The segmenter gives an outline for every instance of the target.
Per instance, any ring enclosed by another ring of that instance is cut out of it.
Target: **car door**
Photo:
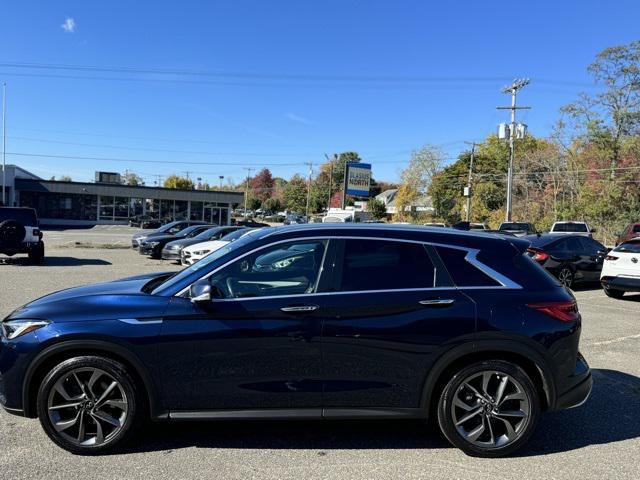
[[[604,259],[606,255],[607,251],[606,247],[595,240],[586,237],[582,237],[578,240],[582,243],[582,250],[584,258],[584,265],[583,269],[585,281],[599,281]]]
[[[474,337],[475,329],[475,305],[468,297],[454,287],[442,267],[434,267],[438,257],[432,248],[418,242],[361,238],[340,240],[335,249],[335,258],[330,261],[335,266],[332,284],[336,294],[328,296],[323,308],[325,319],[322,338],[325,382],[324,395],[325,416],[330,416],[337,410],[371,408],[417,408],[420,404],[423,386],[428,370],[438,355],[461,339]]]
[[[321,323],[318,289],[321,281],[321,267],[329,241],[319,240],[297,240],[264,247],[230,262],[204,280],[209,283],[212,293],[212,301],[196,302],[186,296],[173,297],[163,322],[162,339],[159,355],[162,360],[163,382],[163,395],[170,411],[191,411],[231,409],[315,408],[320,416],[322,382],[320,341]]]

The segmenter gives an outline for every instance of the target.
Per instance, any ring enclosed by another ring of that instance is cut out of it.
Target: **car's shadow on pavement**
[[[80,258],[68,256],[47,256],[42,264],[33,264],[28,257],[10,257],[0,258],[0,265],[7,264],[7,265],[24,266],[34,266],[47,267],[52,266],[56,267],[65,266],[102,265],[111,265],[111,262],[102,259],[84,258]]]
[[[245,449],[308,449],[317,451],[340,449],[425,449],[450,448],[449,444],[433,425],[418,421],[405,421],[259,422],[230,421],[226,422],[209,422],[161,424],[148,424],[125,453],[153,451],[168,451],[187,447]],[[526,446],[514,455],[523,457],[542,455],[573,450],[595,444],[604,444],[640,437],[640,378],[618,371],[593,369],[595,384],[590,398],[582,407],[544,414],[533,437]]]

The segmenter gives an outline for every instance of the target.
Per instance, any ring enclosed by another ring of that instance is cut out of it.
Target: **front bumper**
[[[22,243],[18,246],[6,247],[0,244],[0,253],[10,256],[17,254],[31,253],[32,251],[36,251],[44,245],[42,241],[37,242],[26,242]]]
[[[161,259],[166,260],[181,261],[181,255],[180,250],[162,250]]]
[[[629,292],[636,292],[640,291],[640,277],[625,277],[621,276],[609,277],[606,276],[601,278],[601,282],[602,286],[606,289],[610,288],[615,290],[619,290]]]
[[[154,256],[158,255],[157,248],[157,246],[145,245],[144,244],[139,246],[139,253],[142,255],[149,255]]]

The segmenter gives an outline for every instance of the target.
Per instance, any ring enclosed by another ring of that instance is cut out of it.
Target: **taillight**
[[[611,255],[607,255],[605,258],[605,260],[610,261],[614,261],[618,259],[619,257]]]
[[[580,319],[580,315],[576,301],[559,301],[557,302],[547,302],[527,304],[528,307],[543,313],[559,321],[568,322],[574,321]]]
[[[527,251],[531,256],[532,259],[538,262],[542,262],[546,261],[549,257],[548,253],[542,250],[535,248],[528,248]]]

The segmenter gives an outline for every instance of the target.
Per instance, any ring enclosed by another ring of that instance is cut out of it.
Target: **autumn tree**
[[[425,145],[420,149],[412,152],[409,163],[401,175],[401,181],[396,198],[397,216],[399,220],[405,220],[407,215],[406,210],[410,208],[418,199],[427,195],[434,177],[441,168],[444,156],[442,151],[438,147],[430,145]]]
[[[188,178],[179,176],[175,174],[172,174],[165,179],[163,184],[164,188],[180,189],[189,190],[194,189],[194,184],[192,180]]]
[[[252,196],[258,199],[262,204],[272,195],[275,183],[272,174],[268,168],[263,168],[250,180],[250,187],[252,192]]]

